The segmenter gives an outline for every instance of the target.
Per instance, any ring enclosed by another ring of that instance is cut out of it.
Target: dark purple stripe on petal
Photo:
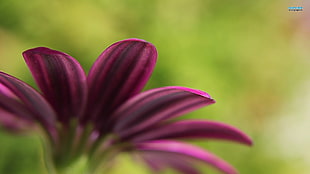
[[[6,96],[2,94],[0,94],[0,109],[4,112],[2,113],[6,112],[17,117],[20,117],[20,119],[25,120],[29,122],[33,122],[35,119],[35,114],[30,111],[25,105],[16,100]],[[2,114],[1,116],[3,116]]]
[[[241,131],[236,128],[226,124],[217,122],[210,121],[194,120],[186,120],[184,121],[179,121],[158,126],[153,128],[134,136],[131,141],[136,142],[141,142],[149,140],[164,139],[172,139],[195,138],[207,138],[227,140],[238,142],[243,144],[252,145],[252,141],[251,138]]]
[[[75,59],[68,55],[64,53],[46,48],[40,47],[25,51],[23,54],[24,58],[32,73],[38,85],[46,98],[51,104],[54,108],[58,114],[58,118],[61,122],[66,123],[73,117],[78,117],[82,114],[85,107],[87,94],[86,77],[84,72],[79,63]]]
[[[152,141],[144,143],[141,143],[136,145],[136,149],[143,152],[158,152],[165,153],[168,155],[172,153],[173,154],[177,154],[182,155],[193,158],[194,159],[202,161],[216,168],[225,174],[237,174],[238,172],[229,164],[228,163],[209,152],[202,149],[198,147],[183,143],[179,142],[171,141],[166,141],[162,140],[164,141]]]
[[[25,83],[14,77],[9,75],[2,72],[0,72],[0,85],[1,83],[0,89],[1,87],[0,93],[11,100],[13,103],[15,98],[15,101],[16,105],[21,105],[21,103],[16,101],[18,99],[25,104],[35,116],[34,116],[36,120],[37,120],[43,124],[43,126],[55,126],[55,122],[56,116],[53,110],[46,100],[36,91],[31,87]]]
[[[134,97],[128,101],[115,112],[113,116],[116,120],[114,124],[115,124],[114,130],[120,137],[124,138],[138,132],[162,121],[168,119],[179,116],[199,108],[205,106],[215,103],[215,102],[208,94],[197,90],[181,87],[171,87],[166,87],[154,89],[144,92]]]
[[[22,103],[20,101],[13,93],[9,92],[8,93],[8,89],[4,90],[6,87],[1,84],[0,87],[0,127],[4,127],[7,131],[10,131],[16,133],[20,133],[23,131],[31,129],[36,122],[36,115],[32,112]],[[6,95],[9,93],[11,95]]]
[[[140,92],[149,78],[153,70],[157,57],[157,53],[155,47],[151,44],[142,40],[134,39],[128,39],[116,43],[107,48],[99,57],[91,69],[88,76],[88,83],[90,91],[88,111],[93,114],[93,120],[98,121],[102,123],[113,110],[129,98]]]
[[[0,93],[11,98],[15,98],[16,100],[18,98],[13,92],[0,82]],[[1,71],[0,74],[2,73]]]

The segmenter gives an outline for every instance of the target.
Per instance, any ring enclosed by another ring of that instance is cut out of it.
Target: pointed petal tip
[[[219,123],[225,125],[229,127],[230,127],[231,130],[235,131],[235,133],[239,134],[239,138],[241,139],[237,140],[237,139],[235,140],[242,144],[247,146],[251,146],[249,147],[253,146],[253,141],[251,137],[244,132],[237,128],[233,126],[224,124],[223,123]]]
[[[211,100],[210,102],[212,103],[216,103],[216,101],[207,93],[203,91],[195,89],[185,87],[177,86],[170,86],[166,88],[172,88],[179,89],[185,91],[187,91],[194,94],[199,95],[203,97],[205,97]]]
[[[241,143],[240,141],[240,143],[250,147],[254,145],[253,140],[250,138],[252,137],[250,137],[244,133],[243,134],[243,139]]]
[[[211,121],[199,120],[184,120],[165,124],[149,130],[133,138],[132,141],[139,142],[145,141],[175,139],[207,139],[222,140],[239,143],[240,144],[251,146],[253,142],[249,136],[242,131],[230,125],[224,123]]]
[[[253,138],[247,137],[248,139],[248,141],[246,145],[251,146],[249,147],[254,146],[254,143],[252,139]]]

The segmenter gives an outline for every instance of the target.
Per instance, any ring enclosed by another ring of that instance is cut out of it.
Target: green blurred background
[[[310,111],[309,107],[310,95],[309,57],[310,53],[310,14],[307,10],[309,3],[299,0],[299,5],[304,7],[304,12],[288,12],[287,7],[296,5],[296,0],[262,0],[258,1],[232,0],[110,0],[0,0],[0,70],[16,76],[33,85],[34,82],[21,56],[22,51],[33,47],[44,46],[65,52],[76,58],[87,71],[100,53],[108,46],[116,41],[128,38],[140,38],[151,42],[157,47],[159,54],[157,66],[146,88],[177,85],[200,89],[209,93],[218,103],[192,113],[182,118],[201,118],[220,121],[233,125],[245,131],[253,138],[255,145],[251,148],[227,142],[201,142],[196,144],[208,149],[232,164],[243,174],[310,174]],[[2,130],[0,134],[0,174],[37,174],[45,173],[44,164],[41,157],[42,149],[38,135],[11,135]],[[123,154],[111,173],[120,174],[143,174],[149,171]],[[211,174],[217,172],[203,166],[202,170]]]

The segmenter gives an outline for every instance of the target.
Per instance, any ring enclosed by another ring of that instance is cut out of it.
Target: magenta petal
[[[146,151],[139,154],[143,157],[143,159],[150,168],[157,173],[167,168],[172,168],[181,173],[186,174],[200,174],[200,172],[194,167],[193,160],[186,156],[173,153],[157,152]]]
[[[45,126],[55,126],[55,120],[56,116],[53,110],[46,100],[36,91],[30,86],[14,77],[4,73],[0,71],[0,94],[3,95],[3,105],[9,104],[7,109],[4,108],[4,110],[8,110],[10,107],[14,112],[16,116],[27,117],[35,117],[30,119],[35,119]],[[34,116],[29,116],[30,110]],[[16,100],[22,100],[23,104]],[[7,99],[9,103],[5,103]],[[26,110],[24,114],[22,110]],[[14,109],[14,108],[16,104],[16,108]],[[27,107],[28,109],[24,108]]]
[[[16,133],[22,132],[25,130],[29,129],[30,125],[32,125],[32,115],[30,119],[26,116],[26,118],[23,118],[23,116],[18,116],[12,113],[15,113],[13,112],[9,112],[4,105],[5,104],[7,104],[7,99],[12,100],[18,100],[18,97],[7,88],[7,87],[0,83],[0,101],[1,101],[6,102],[3,104],[0,102],[0,127],[4,127],[7,130]]]
[[[13,98],[17,99],[18,97],[9,89],[4,85],[1,83],[1,78],[0,81],[0,94],[7,96],[11,98]],[[0,77],[1,75],[2,71],[1,73],[0,71]]]
[[[149,130],[145,132],[141,132],[141,133],[133,137],[131,141],[136,142],[140,142],[150,140],[162,139],[166,139],[201,138],[209,138],[227,140],[233,141],[249,145],[253,144],[251,138],[241,131],[236,128],[226,124],[212,121],[194,120],[186,120],[184,121],[179,121],[158,126]]]
[[[34,127],[34,123],[32,120],[28,120],[19,115],[19,116],[16,115],[5,110],[4,111],[1,105],[0,108],[0,128],[3,127],[4,129],[13,133],[23,133],[28,130]]]
[[[172,87],[166,87],[153,89],[142,93],[136,96],[129,100],[116,111],[113,116],[116,120],[114,130],[119,136],[123,137],[129,136],[137,132],[141,132],[142,130],[151,126],[161,121],[182,115],[189,112],[199,108],[205,106],[215,103],[215,102],[208,94],[201,91],[182,87],[170,86]]]
[[[0,125],[8,128],[9,129],[18,131],[19,130],[25,128],[28,124],[28,126],[35,121],[35,114],[32,113],[25,105],[14,99],[4,95],[0,92]]]
[[[92,120],[106,120],[107,115],[126,100],[136,94],[140,92],[143,87],[144,87],[152,72],[157,58],[157,53],[156,49],[152,44],[142,40],[136,39],[128,39],[116,43],[107,48],[99,57],[91,69],[88,76],[88,82],[90,94],[89,95],[89,105],[88,110],[93,116]]]
[[[170,154],[170,153],[175,154],[183,155],[198,160],[205,162],[216,168],[226,174],[237,174],[238,172],[229,164],[211,153],[204,150],[198,147],[183,143],[172,141],[149,141],[151,142],[141,143],[136,145],[137,150],[145,152],[160,152]]]
[[[27,64],[29,67],[38,85],[46,98],[51,104],[59,115],[59,120],[64,123],[68,122],[69,119],[73,117],[77,117],[82,113],[85,106],[87,94],[86,77],[84,72],[80,65],[75,59],[68,55],[64,53],[46,48],[40,47],[25,51],[23,55]]]

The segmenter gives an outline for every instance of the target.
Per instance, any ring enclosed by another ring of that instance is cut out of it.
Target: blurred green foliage
[[[135,0],[116,0],[112,1],[104,0],[32,0],[28,1],[14,0],[1,0],[0,5],[0,70],[16,76],[33,85],[35,84],[21,56],[22,51],[36,46],[45,46],[68,53],[77,59],[87,71],[104,48],[119,40],[136,37],[152,42],[158,49],[159,55],[157,66],[146,88],[174,85],[186,86],[206,91],[217,100],[217,104],[197,111],[182,118],[200,118],[216,120],[234,125],[245,131],[253,138],[255,143],[254,147],[250,148],[225,142],[201,142],[197,144],[206,148],[230,162],[243,174],[257,173],[272,174],[284,174],[299,173],[310,169],[303,157],[290,158],[277,149],[277,143],[268,131],[274,131],[273,135],[277,135],[278,130],[269,129],[271,125],[281,117],[279,113],[285,112],[286,107],[294,97],[296,89],[308,78],[309,61],[305,59],[308,55],[309,41],[300,38],[309,37],[309,33],[302,33],[299,27],[303,25],[302,14],[294,14],[286,12],[290,2],[277,0],[245,1],[241,0],[229,1],[203,0],[155,0],[151,1]],[[31,136],[17,136],[1,131],[0,138],[0,173],[21,174],[34,173],[44,173],[44,164],[41,159],[41,146],[39,138]],[[126,157],[120,157],[117,166],[111,173],[145,173],[146,169],[134,161],[130,160]],[[202,168],[208,172],[210,168]]]

